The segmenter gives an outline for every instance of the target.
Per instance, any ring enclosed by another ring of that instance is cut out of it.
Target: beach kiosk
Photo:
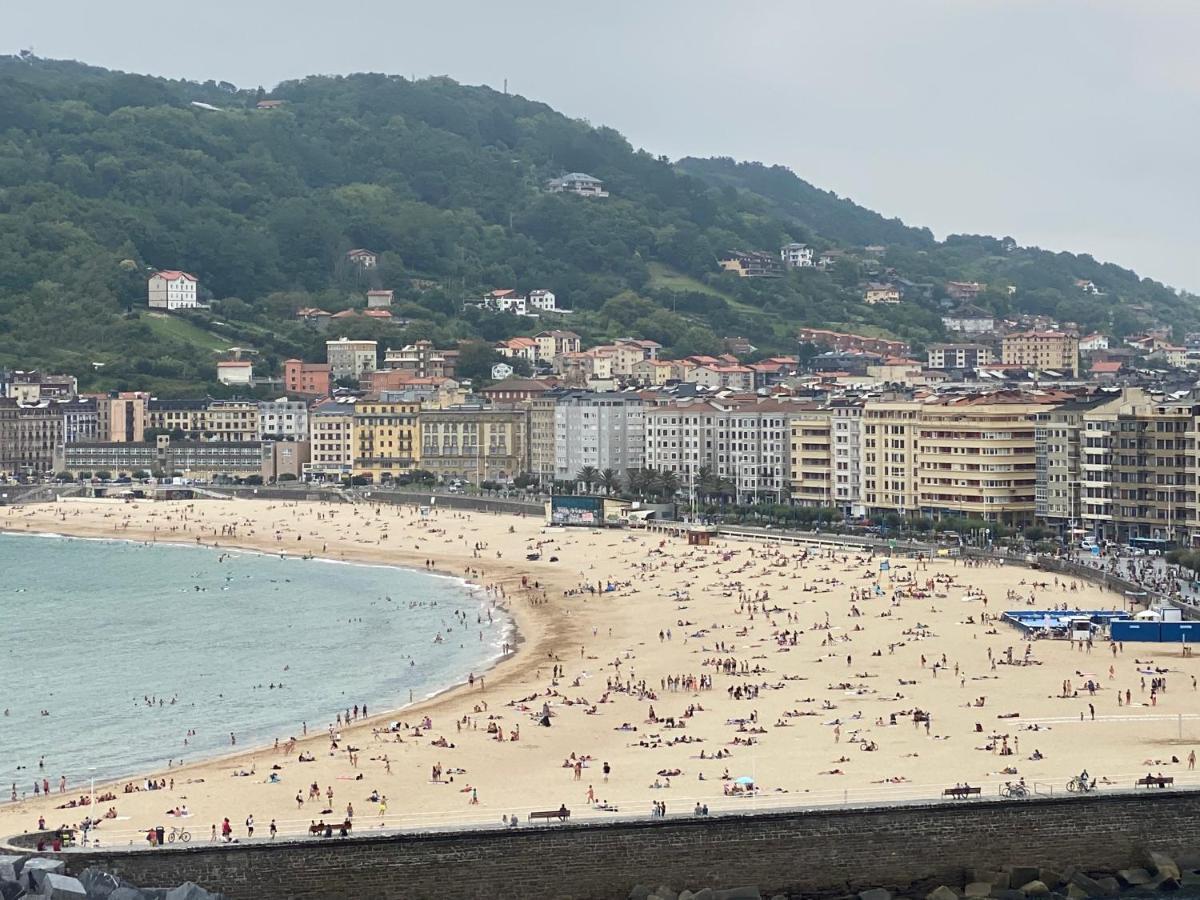
[[[707,525],[692,525],[687,530],[687,541],[690,546],[708,546],[717,532],[716,527]]]

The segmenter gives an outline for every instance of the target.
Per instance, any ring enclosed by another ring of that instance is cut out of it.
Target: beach
[[[924,561],[836,552],[758,541],[715,539],[709,547],[645,530],[550,529],[538,518],[383,505],[248,500],[167,502],[67,502],[2,509],[0,527],[9,532],[214,545],[337,560],[393,564],[469,579],[516,623],[516,648],[487,672],[461,672],[461,684],[396,712],[371,709],[366,718],[343,709],[317,709],[265,747],[232,746],[222,758],[190,760],[183,744],[161,747],[162,769],[95,787],[113,799],[69,809],[55,807],[90,794],[90,786],[73,773],[63,793],[53,772],[51,796],[0,803],[0,836],[68,824],[116,810],[90,837],[113,846],[139,842],[150,826],[183,827],[204,842],[229,819],[232,837],[266,839],[273,819],[281,837],[307,833],[311,822],[352,823],[353,832],[487,823],[565,807],[577,818],[653,814],[661,803],[667,815],[841,803],[907,802],[967,783],[994,797],[1006,780],[1058,794],[1085,768],[1102,789],[1127,789],[1151,771],[1195,785],[1193,748],[1200,746],[1196,661],[1176,645],[1029,640],[998,618],[1006,609],[1120,609],[1124,598],[1091,584],[1017,566],[971,565],[950,557]],[[328,665],[365,653],[382,673],[401,663],[366,647],[330,647]],[[6,704],[37,704],[36,687],[20,686]]]

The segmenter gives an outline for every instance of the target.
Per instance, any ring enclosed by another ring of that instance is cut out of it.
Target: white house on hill
[[[196,308],[199,304],[197,296],[198,280],[194,275],[178,270],[162,270],[153,274],[148,281],[148,304],[150,308],[171,310]]]

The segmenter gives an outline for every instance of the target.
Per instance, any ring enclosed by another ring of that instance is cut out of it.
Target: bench
[[[313,824],[309,826],[309,834],[315,836],[334,836],[335,834],[340,836],[343,831],[348,833],[352,831],[352,821],[348,819],[341,823],[325,823]]]
[[[1174,777],[1168,776],[1156,777],[1148,776],[1138,780],[1135,786],[1142,787],[1157,787],[1161,789],[1174,784]]]
[[[539,819],[546,819],[544,820],[557,819],[560,821],[564,821],[570,817],[570,811],[563,807],[556,810],[536,811],[530,812],[529,817],[530,822]]]
[[[981,795],[982,790],[981,787],[961,786],[946,788],[943,792],[943,796],[958,799],[969,797],[973,795]]]

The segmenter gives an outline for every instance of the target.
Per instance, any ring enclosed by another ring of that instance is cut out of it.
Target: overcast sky
[[[313,0],[116,0],[6,1],[0,9],[0,50],[34,47],[35,53],[139,72],[266,86],[306,74],[362,71],[451,76],[465,83],[483,83],[545,101],[565,113],[615,127],[638,146],[674,157],[720,155],[787,165],[804,178],[884,213],[936,231],[1011,235],[1023,244],[1092,253],[1178,287],[1200,292],[1200,185],[1196,162],[1200,138],[1200,1],[1188,0],[654,0],[465,2],[461,0],[344,0],[338,4]]]

